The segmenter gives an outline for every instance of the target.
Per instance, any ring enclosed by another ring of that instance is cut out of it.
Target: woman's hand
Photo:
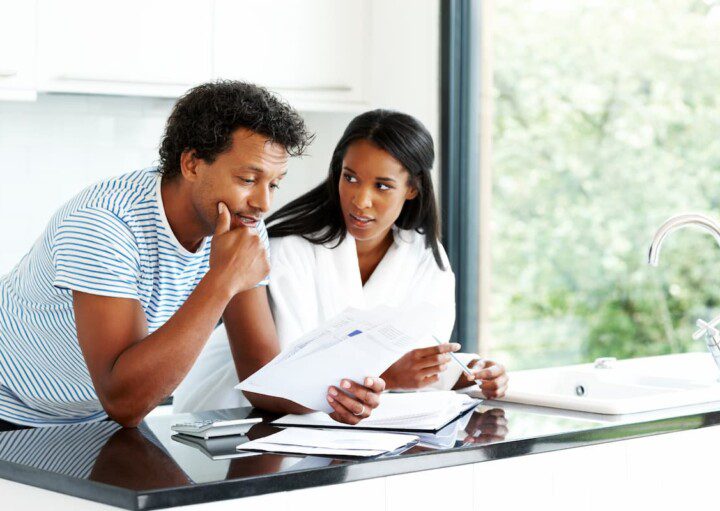
[[[331,386],[328,390],[327,400],[334,410],[329,416],[339,422],[350,424],[354,425],[370,415],[373,409],[377,408],[379,404],[380,395],[385,389],[385,382],[382,378],[372,377],[374,378],[367,377],[363,385],[347,379],[341,381],[340,387]]]
[[[504,440],[508,433],[508,422],[503,409],[496,408],[481,412],[475,412],[472,416],[468,424],[465,429],[466,436],[463,440],[464,443],[476,443],[481,444],[495,442]]]
[[[445,370],[451,359],[447,353],[458,351],[461,347],[459,343],[446,343],[435,346],[413,350],[407,353],[385,371],[381,376],[385,381],[388,389],[416,389],[425,387],[439,380],[439,373]]]
[[[475,359],[468,364],[469,368],[474,375],[474,379],[464,373],[462,374],[453,389],[461,389],[472,385],[475,381],[479,381],[484,396],[488,399],[493,399],[503,397],[507,389],[508,381],[508,377],[504,366],[495,362],[489,360]]]

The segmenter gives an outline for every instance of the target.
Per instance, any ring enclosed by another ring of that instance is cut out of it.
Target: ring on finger
[[[363,415],[365,411],[365,407],[363,404],[360,412],[357,413],[353,412],[353,415],[358,416]]]

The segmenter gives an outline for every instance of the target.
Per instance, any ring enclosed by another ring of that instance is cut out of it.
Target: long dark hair
[[[324,244],[337,241],[336,247],[343,241],[347,233],[339,198],[339,181],[341,176],[342,162],[350,145],[359,140],[369,141],[398,160],[410,175],[410,183],[418,192],[414,199],[406,200],[395,224],[400,229],[413,230],[426,236],[426,247],[431,248],[436,262],[441,269],[446,270],[439,251],[439,225],[437,207],[430,173],[434,160],[434,144],[430,134],[420,121],[409,115],[394,111],[378,109],[361,114],[351,121],[337,144],[332,156],[327,177],[321,184],[284,206],[268,218],[268,232],[271,237],[298,235],[315,244]]]

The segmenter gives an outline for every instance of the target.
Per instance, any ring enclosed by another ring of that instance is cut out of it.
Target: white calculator
[[[253,425],[262,421],[262,417],[248,417],[248,408],[243,409],[233,409],[202,412],[193,414],[186,420],[174,424],[170,427],[175,432],[207,439],[220,436],[239,435],[245,434]]]

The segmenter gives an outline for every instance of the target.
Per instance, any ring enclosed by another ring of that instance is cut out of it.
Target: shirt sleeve
[[[274,238],[272,242],[273,252],[271,260],[271,281],[268,288],[270,303],[281,349],[290,345],[301,336],[317,327],[319,322],[317,285],[315,279],[316,264],[312,244],[298,236],[288,236],[279,238]]]
[[[88,207],[72,213],[59,225],[52,244],[52,260],[55,272],[54,286],[61,289],[74,290],[96,295],[123,298],[139,299],[138,286],[140,271],[140,258],[139,251],[135,238],[130,229],[117,215],[103,208]]]
[[[257,226],[257,230],[260,238],[267,252],[268,261],[270,259],[270,248],[269,237],[266,226],[262,219]],[[270,275],[268,275],[256,285],[256,287],[263,286],[268,286],[270,279]]]

